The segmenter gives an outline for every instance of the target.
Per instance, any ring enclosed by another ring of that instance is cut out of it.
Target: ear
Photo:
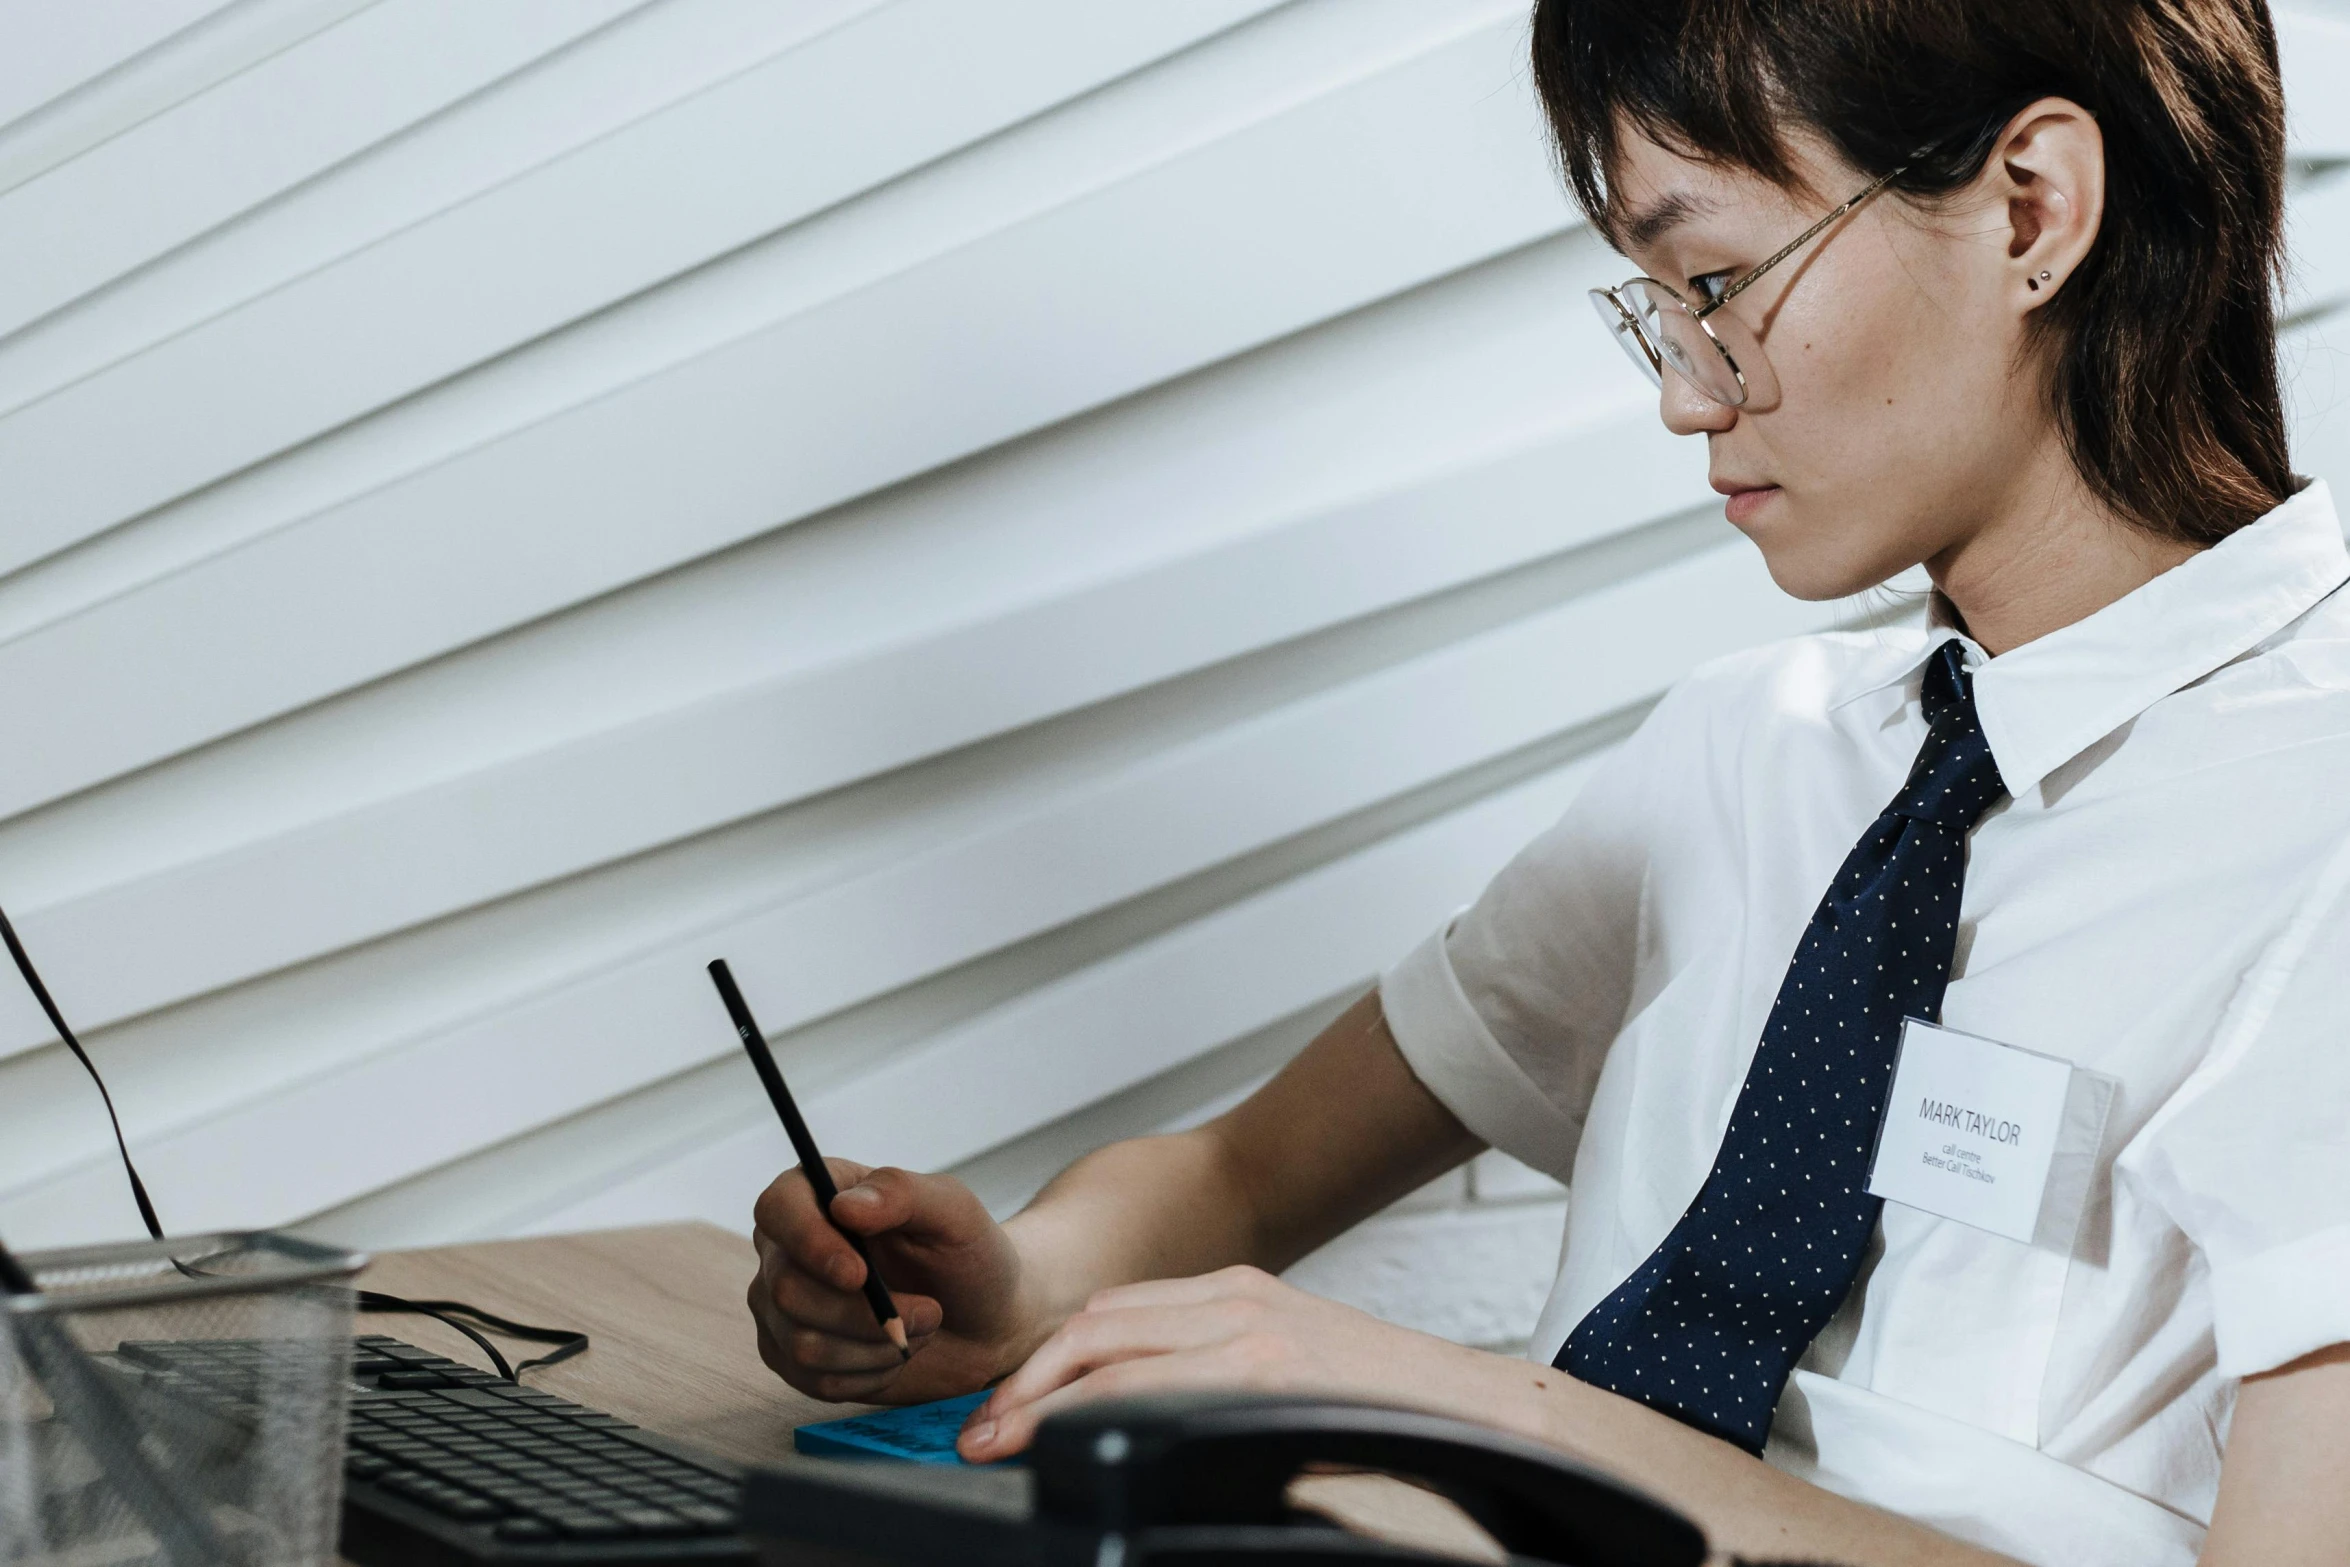
[[[2051,98],[2038,101],[2017,114],[2005,127],[1984,172],[1995,199],[2003,197],[2009,224],[2003,288],[2019,311],[2027,312],[2048,302],[2087,256],[2101,224],[2105,174],[2102,135],[2093,114],[2068,99]]]

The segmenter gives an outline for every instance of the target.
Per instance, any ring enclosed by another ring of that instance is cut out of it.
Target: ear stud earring
[[[2052,273],[2048,270],[2042,270],[2035,279],[2027,279],[2027,287],[2036,292],[2040,288],[2042,283],[2051,279]]]

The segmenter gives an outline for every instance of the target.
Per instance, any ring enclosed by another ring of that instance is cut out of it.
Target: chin
[[[1817,602],[1850,597],[1880,584],[1906,567],[1888,567],[1874,554],[1863,555],[1831,545],[1841,541],[1835,529],[1775,527],[1743,525],[1740,530],[1756,545],[1776,586],[1798,600]]]

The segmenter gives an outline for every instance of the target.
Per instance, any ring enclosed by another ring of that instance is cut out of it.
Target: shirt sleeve
[[[2210,1056],[2156,1115],[2123,1159],[2203,1255],[2209,1267],[2219,1370],[2238,1379],[2272,1369],[2350,1338],[2350,1004],[2350,842],[2343,843],[2247,979]]]
[[[1379,991],[1388,1026],[1417,1078],[1481,1140],[1558,1179],[1568,1179],[1603,1061],[1629,1004],[1650,856],[1650,828],[1687,719],[1678,690],[1658,705],[1634,736],[1605,758],[1560,821],[1518,853],[1468,907],[1384,974]]]

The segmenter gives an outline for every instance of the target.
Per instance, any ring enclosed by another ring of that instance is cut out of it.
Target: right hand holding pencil
[[[804,1174],[796,1167],[779,1176],[756,1201],[754,1237],[761,1267],[748,1292],[763,1361],[790,1385],[819,1399],[899,1404],[974,1392],[1016,1365],[1025,1327],[1018,1306],[1020,1263],[1011,1241],[968,1188],[952,1178],[825,1159],[840,1192],[828,1223]],[[910,1339],[912,1358],[902,1361],[861,1291],[865,1266],[834,1224],[863,1236],[891,1290]]]

